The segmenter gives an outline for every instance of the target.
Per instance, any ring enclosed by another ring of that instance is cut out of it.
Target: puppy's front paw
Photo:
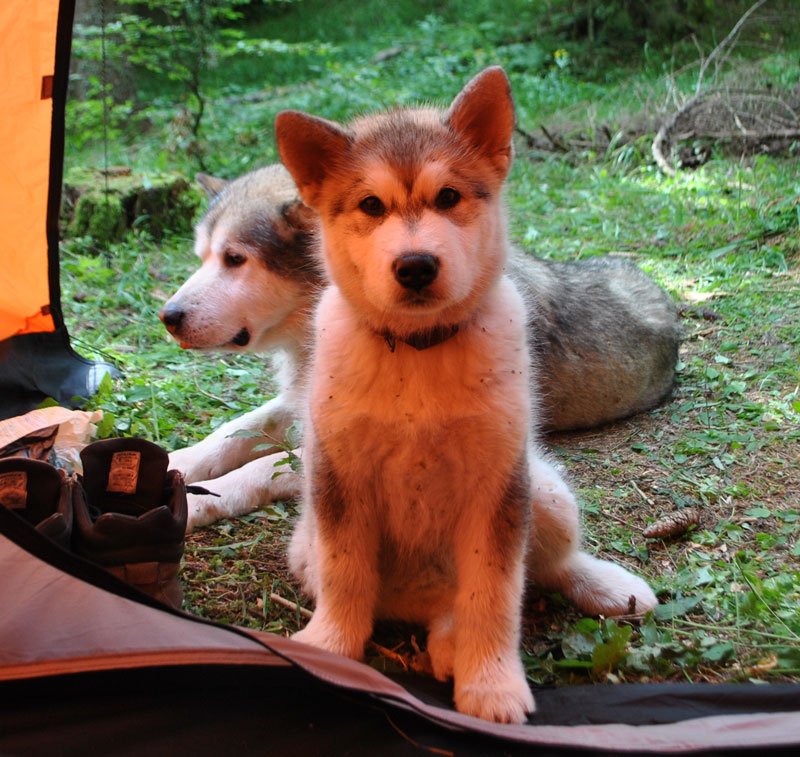
[[[305,628],[292,635],[293,640],[359,661],[363,656],[365,640],[356,638],[351,634],[347,634],[323,621],[318,621],[315,614]]]
[[[519,724],[527,721],[527,715],[535,711],[535,703],[520,663],[516,662],[512,664],[486,667],[479,675],[462,680],[456,679],[455,694],[456,709],[460,712],[494,722]]]
[[[588,613],[609,616],[614,616],[632,613],[643,614],[657,605],[658,601],[653,591],[644,580],[618,565],[592,557],[584,553],[579,553],[576,557],[570,585],[564,587],[565,592],[580,609]]]

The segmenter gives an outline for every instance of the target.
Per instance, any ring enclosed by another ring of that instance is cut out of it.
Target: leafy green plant
[[[628,656],[628,644],[633,631],[631,626],[621,625],[610,619],[602,621],[588,618],[583,618],[575,624],[572,629],[561,639],[561,648],[564,658],[555,663],[557,668],[582,669],[590,671],[597,676],[603,676],[619,667]]]
[[[202,129],[209,96],[207,80],[210,72],[237,57],[260,59],[292,50],[293,46],[279,40],[250,37],[233,25],[243,18],[242,7],[250,5],[250,0],[216,0],[212,3],[201,0],[118,0],[119,11],[113,14],[101,0],[101,12],[95,23],[78,22],[75,27],[74,42],[76,57],[83,62],[73,82],[73,90],[81,95],[69,101],[69,117],[76,127],[70,131],[79,146],[89,139],[115,140],[123,134],[122,124],[132,119],[140,126],[146,126],[149,119],[147,80],[165,82],[172,113],[169,123],[172,148],[193,158],[201,169],[207,169]],[[286,0],[272,0],[277,5]]]
[[[243,429],[233,432],[232,436],[244,438],[262,439],[266,441],[257,444],[252,448],[254,452],[283,452],[286,456],[275,463],[275,466],[288,466],[295,473],[300,473],[302,469],[302,459],[296,454],[302,443],[302,422],[296,419],[287,429],[282,440],[274,438],[264,431],[254,431]],[[272,476],[273,480],[281,475],[284,471],[275,471]]]

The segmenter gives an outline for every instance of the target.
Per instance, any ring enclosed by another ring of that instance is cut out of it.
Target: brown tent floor
[[[420,677],[392,679],[367,666],[280,637],[217,624],[164,607],[87,562],[61,550],[8,510],[0,508],[0,691],[4,705],[0,714],[0,754],[86,754],[94,743],[104,753],[133,754],[190,753],[402,754],[414,741],[459,753],[513,753],[535,746],[538,754],[591,750],[618,753],[687,753],[786,748],[800,744],[800,686],[668,684],[577,687],[536,691],[538,710],[527,725],[503,726],[460,715],[451,708],[449,688]]]

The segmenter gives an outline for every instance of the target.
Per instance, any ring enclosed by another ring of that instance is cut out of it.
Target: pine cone
[[[645,538],[664,538],[676,536],[684,534],[691,527],[699,524],[700,519],[697,511],[691,508],[685,508],[664,516],[648,526],[642,531]]]

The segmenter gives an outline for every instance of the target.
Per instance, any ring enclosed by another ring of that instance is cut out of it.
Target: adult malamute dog
[[[453,677],[455,704],[461,712],[500,722],[522,722],[534,706],[519,654],[520,612],[531,526],[528,568],[532,581],[561,590],[585,610],[612,615],[627,611],[631,596],[640,612],[657,603],[648,585],[625,570],[580,552],[576,502],[555,469],[539,455],[535,438],[536,357],[529,352],[524,298],[504,271],[509,250],[501,191],[511,163],[514,113],[508,81],[501,68],[489,68],[468,84],[447,110],[401,109],[357,120],[345,127],[298,112],[282,112],[275,123],[279,151],[303,198],[321,216],[320,245],[330,281],[317,306],[304,429],[304,507],[290,546],[290,565],[317,603],[313,617],[295,639],[358,659],[378,617],[425,623],[433,669],[438,679]]]
[[[199,482],[221,497],[190,495],[190,527],[249,512],[273,500],[291,496],[299,490],[300,479],[291,472],[273,479],[273,464],[282,457],[252,450],[263,438],[235,436],[241,430],[282,441],[287,427],[299,417],[302,380],[307,364],[311,314],[326,279],[316,247],[318,216],[300,200],[294,182],[282,166],[273,164],[230,182],[204,175],[197,176],[210,198],[209,208],[197,227],[195,250],[203,264],[166,304],[160,316],[171,334],[186,348],[270,352],[279,357],[282,392],[263,406],[222,426],[199,444],[172,453],[171,465],[183,471],[189,482]],[[529,347],[540,368],[536,393],[540,419],[547,430],[567,430],[593,427],[649,409],[664,399],[672,388],[678,341],[676,308],[668,296],[631,263],[617,258],[597,258],[567,263],[545,261],[512,251],[506,271],[528,302],[527,327]]]

